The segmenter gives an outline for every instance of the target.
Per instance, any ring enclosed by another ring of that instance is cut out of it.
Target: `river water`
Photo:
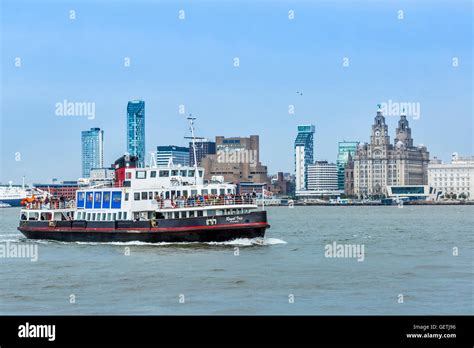
[[[267,207],[270,225],[264,245],[256,245],[250,240],[239,240],[227,243],[154,245],[134,243],[94,244],[26,240],[16,229],[20,211],[16,208],[0,208],[0,245],[4,251],[24,244],[37,250],[37,261],[33,256],[21,258],[3,254],[0,260],[0,314],[275,314],[347,315],[394,314],[473,314],[473,256],[474,206],[339,207],[296,207],[292,209],[285,207]],[[357,246],[358,254],[328,254],[329,246]]]

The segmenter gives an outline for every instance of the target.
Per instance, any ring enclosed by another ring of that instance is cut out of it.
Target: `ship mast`
[[[184,137],[187,139],[191,139],[192,141],[193,154],[194,162],[194,183],[196,186],[197,182],[198,168],[196,150],[196,139],[205,139],[201,137],[196,137],[194,131],[195,130],[194,125],[194,120],[196,120],[196,118],[191,116],[193,115],[191,114],[186,118],[189,122],[190,126],[191,137]]]

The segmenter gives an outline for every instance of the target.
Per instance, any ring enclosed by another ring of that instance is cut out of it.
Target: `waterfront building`
[[[271,183],[269,188],[272,193],[276,195],[286,195],[290,193],[291,185],[291,177],[289,173],[278,172],[277,175],[271,178]]]
[[[388,134],[388,128],[381,110],[379,106],[373,125],[369,144],[366,143],[359,146],[354,157],[354,193],[359,197],[378,196],[387,195],[387,186],[402,185],[426,185],[428,182],[428,176],[427,171],[429,159],[429,153],[424,145],[414,146],[408,121],[404,112],[401,114],[396,133],[394,144],[390,144],[390,138]]]
[[[92,128],[86,131],[82,131],[81,135],[82,149],[82,177],[87,178],[90,176],[90,171],[92,168],[103,167],[104,143],[104,132],[99,128]]]
[[[442,192],[428,185],[403,185],[393,186],[389,185],[387,188],[387,196],[390,200],[386,203],[383,202],[387,200],[382,200],[383,204],[401,203],[409,201],[419,200],[426,201],[438,201],[442,193]]]
[[[115,169],[113,168],[93,168],[90,172],[89,184],[92,185],[104,185],[111,184],[114,182],[115,176]]]
[[[329,191],[334,191],[338,190],[338,168],[336,164],[325,161],[317,161],[313,164],[307,166],[307,175],[308,179],[307,188],[310,191],[324,192]]]
[[[350,156],[353,157],[358,148],[359,142],[353,141],[343,141],[338,143],[338,154],[336,163],[338,168],[338,190],[344,190],[345,176],[344,172]]]
[[[212,154],[216,154],[216,143],[212,142],[207,139],[197,139],[195,140],[196,152],[196,158],[198,166],[202,165],[201,164],[201,160],[208,155]],[[192,142],[189,142],[189,165],[194,166],[194,155],[192,145],[193,147]]]
[[[295,170],[296,190],[298,191],[307,189],[307,182],[308,178],[307,173],[307,166],[313,163],[313,151],[314,141],[315,125],[300,125],[297,127],[298,133],[294,143],[295,155]]]
[[[251,194],[255,193],[255,195],[259,195],[259,197],[262,193],[262,189],[266,190],[267,186],[267,183],[265,182],[260,183],[256,182],[244,182],[242,181],[238,183],[238,188],[237,192],[241,194]]]
[[[428,166],[428,182],[430,186],[439,190],[447,197],[474,200],[474,156],[461,156],[457,153],[453,153],[451,159],[451,163],[442,163],[439,161],[430,162]]]
[[[63,197],[66,201],[67,200],[75,199],[76,192],[80,187],[77,181],[64,181],[60,183],[46,184],[37,183],[33,184],[33,187],[42,191],[48,192],[50,194],[55,198],[59,198]]]
[[[354,162],[352,157],[353,156],[349,154],[347,162],[344,167],[344,191],[345,195],[349,196],[353,196],[354,194]]]
[[[249,137],[230,137],[216,136],[216,154],[209,154],[205,157],[201,159],[201,165],[205,170],[205,180],[209,181],[216,176],[222,177],[225,182],[237,183],[241,182],[264,183],[268,182],[267,172],[267,167],[260,162],[259,155],[259,135],[252,135]]]
[[[127,109],[127,151],[130,155],[138,157],[138,163],[139,167],[144,167],[145,163],[145,102],[141,100],[134,100],[128,102]]]
[[[172,164],[176,165],[189,166],[190,148],[171,145],[167,146],[157,146],[156,161],[157,166],[168,166],[168,164],[172,162]]]

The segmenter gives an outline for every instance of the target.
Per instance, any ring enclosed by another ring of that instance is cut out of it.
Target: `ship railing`
[[[28,203],[23,206],[23,209],[30,210],[53,210],[70,209],[74,209],[75,207],[75,201],[71,200],[72,201],[55,201],[46,203],[44,202],[39,201],[33,202]]]
[[[201,198],[175,199],[160,199],[154,200],[154,203],[158,205],[158,209],[168,209],[191,208],[217,206],[219,207],[224,206],[249,205],[256,205],[256,199],[252,197],[244,197],[242,198],[211,198],[207,199]]]

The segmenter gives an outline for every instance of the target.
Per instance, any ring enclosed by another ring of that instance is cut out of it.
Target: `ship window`
[[[211,189],[211,193],[213,194],[217,194],[217,189]]]
[[[151,179],[152,178],[156,178],[156,171],[151,171],[150,174]]]
[[[140,200],[140,193],[136,192],[134,194],[134,200],[136,201]]]
[[[219,190],[220,194],[225,194],[225,189],[221,189]]]
[[[160,170],[159,173],[159,177],[169,177],[169,170]]]
[[[151,200],[153,199],[153,192],[148,192],[148,199]]]
[[[106,213],[102,213],[102,220],[105,221],[106,219]]]
[[[131,179],[131,172],[126,172],[125,178],[127,179]]]
[[[172,170],[171,173],[172,176],[178,176],[178,170]]]
[[[96,213],[92,213],[92,219],[90,220],[94,221],[96,218]]]
[[[179,218],[179,212],[175,212],[174,214],[174,218],[177,219]]]
[[[108,213],[107,216],[107,220],[110,221],[111,219],[111,213]]]
[[[180,217],[182,218],[186,218],[186,211],[185,213],[184,211],[180,213]]]
[[[188,177],[194,177],[195,171],[193,170],[189,170],[188,173]]]
[[[177,196],[180,197],[181,195],[181,191],[178,190],[177,192]]]
[[[194,217],[194,211],[189,211],[189,217]]]
[[[87,213],[87,219],[85,220],[90,220],[91,216],[91,213]]]
[[[211,216],[216,215],[216,210],[208,210],[207,212],[207,216]]]
[[[183,196],[187,197],[188,195],[188,191],[187,190],[183,190]]]
[[[113,214],[113,219],[115,222],[116,219],[116,215],[118,214],[114,213]]]
[[[146,171],[142,170],[138,170],[140,171],[136,171],[136,179],[145,179],[146,177]]]
[[[122,218],[122,212],[118,212],[118,220],[121,220]]]
[[[197,195],[197,190],[191,190],[191,195]]]
[[[208,190],[206,189],[202,189],[201,193],[202,191],[202,195],[207,195],[208,194]]]
[[[180,170],[180,176],[186,177],[186,170]]]
[[[198,217],[202,217],[203,215],[203,211],[197,211],[197,215]]]
[[[165,199],[170,199],[170,191],[166,191],[165,194]]]
[[[147,200],[147,192],[142,192],[141,195],[141,199],[143,200]]]
[[[129,193],[125,193],[125,201],[128,201],[129,199]]]
[[[96,221],[100,221],[101,214],[99,213],[97,213],[96,220]]]
[[[230,194],[232,193],[232,189],[227,189],[227,193]]]
[[[199,172],[199,177],[202,177],[203,175],[203,171],[201,170],[197,171]]]
[[[127,212],[124,212],[123,215],[123,219],[126,220],[127,218]]]

